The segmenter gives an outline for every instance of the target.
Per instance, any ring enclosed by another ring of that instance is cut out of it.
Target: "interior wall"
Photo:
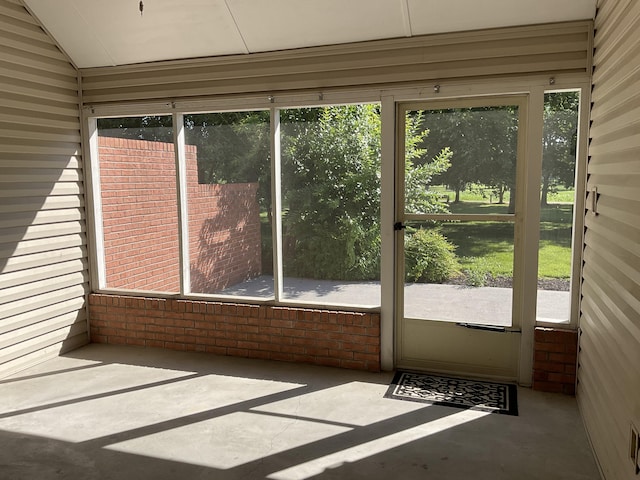
[[[582,296],[580,326],[581,330],[577,392],[579,404],[595,451],[605,477],[610,480],[637,478],[630,456],[631,424],[640,427],[640,134],[640,35],[640,3],[635,0],[600,0],[595,23],[593,88],[589,154]]]
[[[84,214],[77,71],[18,0],[0,0],[0,171],[0,376],[7,375],[88,341],[85,306],[88,289],[87,261]]]

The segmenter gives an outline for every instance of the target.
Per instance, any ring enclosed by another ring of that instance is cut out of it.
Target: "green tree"
[[[284,251],[285,275],[325,279],[376,279],[379,268],[379,255],[380,237],[379,221],[380,123],[376,105],[356,105],[315,109],[291,109],[282,111],[282,172]]]
[[[173,142],[173,129],[171,116],[149,115],[137,117],[105,118],[98,119],[97,123],[101,136],[135,139],[171,143]]]
[[[446,185],[455,192],[454,202],[460,202],[460,193],[466,189],[469,184],[475,181],[475,171],[477,167],[476,155],[474,155],[474,149],[477,143],[475,139],[466,132],[473,132],[470,127],[470,117],[468,109],[460,109],[456,110],[430,110],[421,117],[423,127],[429,131],[429,136],[425,138],[422,146],[432,151],[440,151],[448,147],[452,153],[450,160],[451,166],[437,177],[436,182]]]
[[[378,105],[353,105],[310,109],[287,110],[282,112],[283,137],[282,144],[283,196],[285,244],[285,274],[316,278],[351,280],[379,279],[380,242],[380,114]],[[441,211],[445,208],[429,190],[432,177],[448,168],[449,153],[445,151],[428,162],[426,149],[417,147],[428,133],[420,125],[420,115],[407,116],[406,175],[409,188],[407,199],[409,207],[422,211]]]
[[[548,194],[554,192],[561,186],[568,188],[574,187],[575,175],[579,97],[579,92],[555,92],[545,94],[542,177],[541,186],[541,206],[548,206]]]
[[[422,126],[430,131],[423,144],[431,151],[440,151],[447,147],[451,152],[451,166],[436,177],[435,182],[446,185],[455,192],[454,202],[460,202],[460,193],[473,184],[481,184],[493,190],[501,203],[505,193],[515,187],[515,164],[517,144],[517,110],[510,105],[500,107],[482,107],[429,110],[423,117]]]
[[[226,112],[185,115],[185,143],[197,146],[198,178],[200,184],[218,184],[258,182],[258,199],[262,211],[271,212],[271,184],[269,111],[248,111],[246,112]]]
[[[448,209],[447,205],[442,201],[437,193],[430,189],[434,177],[444,174],[451,166],[452,151],[447,145],[435,149],[425,147],[426,140],[430,133],[430,129],[424,128],[425,111],[406,112],[405,123],[405,211],[412,213],[445,213]],[[427,157],[430,150],[440,152],[432,158]]]

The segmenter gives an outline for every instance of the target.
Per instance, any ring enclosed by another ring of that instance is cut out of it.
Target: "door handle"
[[[519,328],[514,328],[508,327],[510,328],[494,325],[479,324],[461,323],[456,323],[456,325],[462,327],[472,329],[481,330],[500,333],[520,333],[523,331]]]
[[[397,231],[402,230],[406,228],[406,226],[404,223],[400,222],[396,222],[394,225],[394,231]]]
[[[480,324],[458,323],[456,325],[466,328],[473,329],[503,333],[506,332],[506,328],[504,327],[490,325]]]

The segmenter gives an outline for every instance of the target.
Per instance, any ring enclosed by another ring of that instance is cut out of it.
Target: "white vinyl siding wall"
[[[585,229],[584,262],[580,327],[581,331],[577,395],[580,407],[598,459],[607,480],[617,480],[637,478],[630,460],[629,445],[631,422],[640,427],[640,34],[640,3],[635,0],[600,0],[595,24],[593,88],[587,189],[588,193]],[[597,216],[592,210],[592,203],[597,188]]]
[[[31,15],[18,1],[0,0],[0,378],[87,342],[85,296],[88,290],[87,256],[85,230],[77,72]]]
[[[382,87],[457,79],[473,79],[531,75],[589,74],[591,66],[590,50],[592,31],[592,21],[518,27],[367,42],[348,45],[308,48],[290,51],[164,62],[128,66],[81,69],[84,104],[92,105],[110,102],[181,99],[217,95],[243,95],[325,89]]]

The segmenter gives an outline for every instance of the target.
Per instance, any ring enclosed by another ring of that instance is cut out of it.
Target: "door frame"
[[[524,253],[522,242],[524,238],[523,229],[524,203],[526,186],[526,143],[528,112],[528,95],[518,94],[465,97],[396,103],[395,222],[401,222],[442,217],[451,219],[470,220],[467,215],[432,215],[408,214],[405,210],[404,160],[405,138],[404,112],[411,110],[485,107],[514,105],[518,106],[517,159],[515,176],[516,188],[515,213],[507,215],[472,215],[473,219],[502,221],[514,224],[514,279],[512,293],[512,303],[511,326],[503,332],[470,330],[451,322],[412,319],[404,317],[404,231],[397,231],[395,239],[395,276],[396,350],[396,364],[402,368],[424,369],[446,373],[463,374],[513,380],[518,379],[519,357],[519,340],[512,335],[521,335],[521,305],[523,297],[521,277]],[[416,351],[415,344],[412,349],[405,345],[412,344],[418,332],[423,332],[423,340],[435,357],[420,359],[407,353],[411,350]],[[442,349],[438,340],[432,340],[431,335],[438,335],[447,342],[447,348]],[[450,352],[457,345],[466,346],[455,355]],[[478,361],[475,365],[471,351],[475,351]],[[481,357],[484,365],[479,364]]]
[[[460,80],[455,82],[439,81],[424,82],[404,88],[390,88],[381,90],[376,94],[381,103],[381,153],[382,157],[381,174],[381,301],[380,346],[381,368],[385,371],[392,371],[396,366],[396,327],[398,320],[395,315],[395,234],[393,228],[395,217],[395,166],[396,148],[395,115],[397,102],[423,101],[492,95],[520,94],[529,96],[525,155],[528,178],[535,177],[536,167],[541,169],[544,98],[545,91],[579,90],[581,94],[577,152],[575,213],[574,224],[573,255],[572,312],[570,322],[558,324],[548,324],[536,320],[536,307],[534,298],[524,298],[520,342],[520,364],[518,383],[527,387],[532,384],[534,332],[535,326],[547,326],[578,329],[579,316],[580,281],[585,201],[590,91],[591,87],[589,79],[583,74],[565,74],[552,76],[542,75],[522,77]],[[524,285],[537,285],[537,255],[525,257]],[[540,219],[527,216],[524,220],[525,231],[530,232],[523,241],[537,244],[539,236],[538,225]],[[538,202],[539,184],[527,189],[525,203]]]

